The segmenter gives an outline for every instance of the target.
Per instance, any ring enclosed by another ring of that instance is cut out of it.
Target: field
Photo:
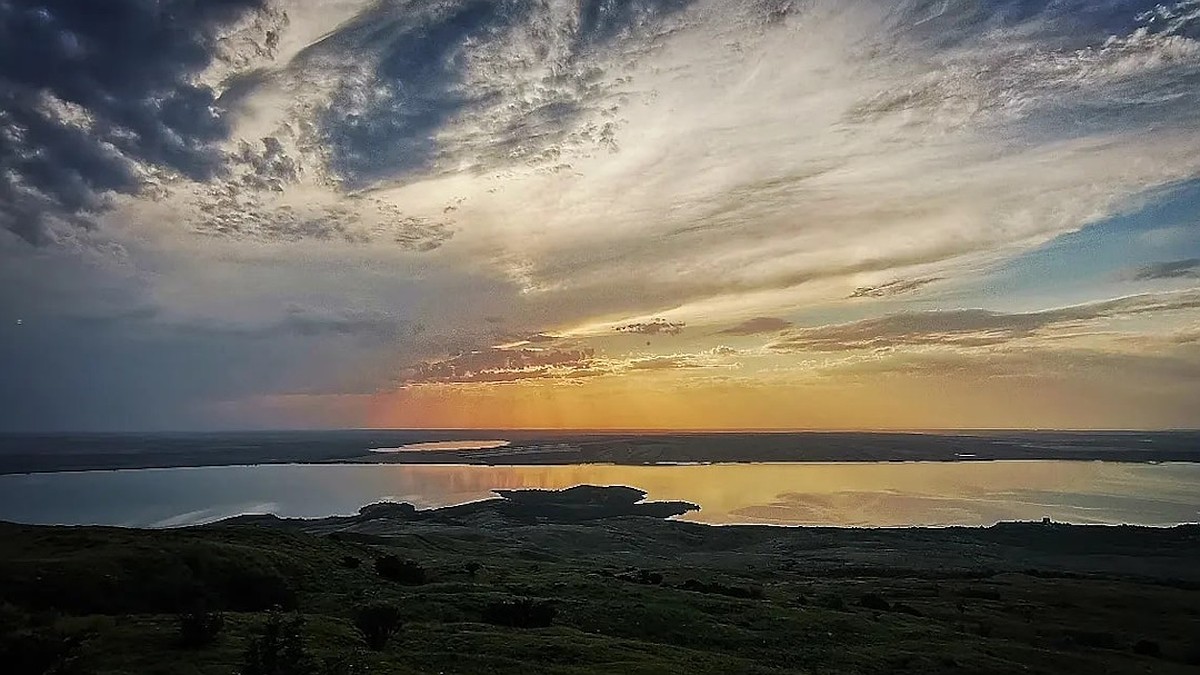
[[[427,512],[396,504],[365,508],[359,516],[309,521],[249,517],[201,528],[157,531],[0,525],[0,657],[7,673],[167,674],[340,673],[755,673],[1016,672],[1195,673],[1200,654],[1200,526],[1165,529],[1085,527],[1032,523],[976,528],[869,530],[706,526],[661,519],[687,505],[631,505],[637,494],[599,490],[533,494]],[[394,614],[395,634],[369,646],[363,607]]]

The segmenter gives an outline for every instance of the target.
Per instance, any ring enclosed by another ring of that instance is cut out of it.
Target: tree
[[[187,649],[196,649],[206,647],[214,642],[224,626],[224,618],[221,613],[209,611],[203,607],[199,607],[178,616],[178,646]]]
[[[315,660],[307,651],[302,635],[303,619],[299,614],[286,618],[280,612],[271,612],[268,620],[259,633],[251,639],[243,658],[243,665],[240,675],[314,675],[317,671]]]
[[[403,627],[403,621],[400,609],[390,604],[377,603],[363,607],[356,614],[354,618],[354,625],[359,632],[370,649],[377,651],[384,649],[389,640]]]
[[[863,607],[869,609],[881,611],[889,611],[892,609],[890,604],[880,596],[874,593],[866,593],[861,598],[859,604]]]
[[[545,627],[551,625],[557,610],[550,601],[527,598],[519,598],[513,600],[492,602],[484,609],[484,619],[490,624],[524,628]]]
[[[422,566],[412,560],[403,560],[394,555],[388,554],[375,560],[375,569],[378,575],[389,580],[408,585],[419,585],[425,583],[426,577],[426,571]]]

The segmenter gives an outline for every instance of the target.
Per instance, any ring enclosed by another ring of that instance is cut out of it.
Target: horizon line
[[[6,430],[0,430],[0,436],[18,435],[197,434],[340,432],[411,432],[440,433],[459,432],[475,434],[487,432],[527,432],[605,434],[830,434],[899,434],[942,435],[982,433],[1200,433],[1200,427],[1175,427],[1147,428],[1127,427],[1095,428],[1073,427],[900,427],[863,429],[841,428],[783,428],[775,427],[681,428],[561,427],[301,427],[297,428],[245,427],[240,428],[178,429]]]

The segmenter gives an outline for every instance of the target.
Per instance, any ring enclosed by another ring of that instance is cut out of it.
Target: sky
[[[1200,0],[157,0],[0,0],[0,430],[27,431],[357,427],[719,429],[1200,428]]]

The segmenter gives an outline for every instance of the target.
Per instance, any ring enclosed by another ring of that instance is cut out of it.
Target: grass
[[[924,673],[1195,672],[1200,622],[1200,589],[1186,575],[1200,547],[1195,531],[1143,531],[1140,545],[1131,531],[1069,527],[1056,539],[1031,526],[1027,537],[1012,529],[893,532],[716,528],[630,517],[575,525],[370,524],[375,531],[312,534],[321,527],[213,527],[164,531],[0,525],[0,649],[11,674],[42,673],[230,675],[242,671],[245,651],[277,605],[302,617],[302,641],[320,675],[363,673],[621,673]],[[354,622],[360,606],[394,606],[404,627],[378,651],[369,650]],[[179,620],[198,602],[223,614],[223,628],[211,644],[188,650],[179,646]],[[71,639],[80,641],[66,666],[23,665],[13,656],[36,640]],[[488,608],[546,604],[554,606],[552,625],[526,628],[498,625]],[[389,555],[422,568],[426,583],[400,583],[378,575],[374,562]],[[1111,555],[1090,553],[1116,548],[1130,558],[1125,572]],[[1155,643],[1158,655],[1139,647],[1141,640]]]

